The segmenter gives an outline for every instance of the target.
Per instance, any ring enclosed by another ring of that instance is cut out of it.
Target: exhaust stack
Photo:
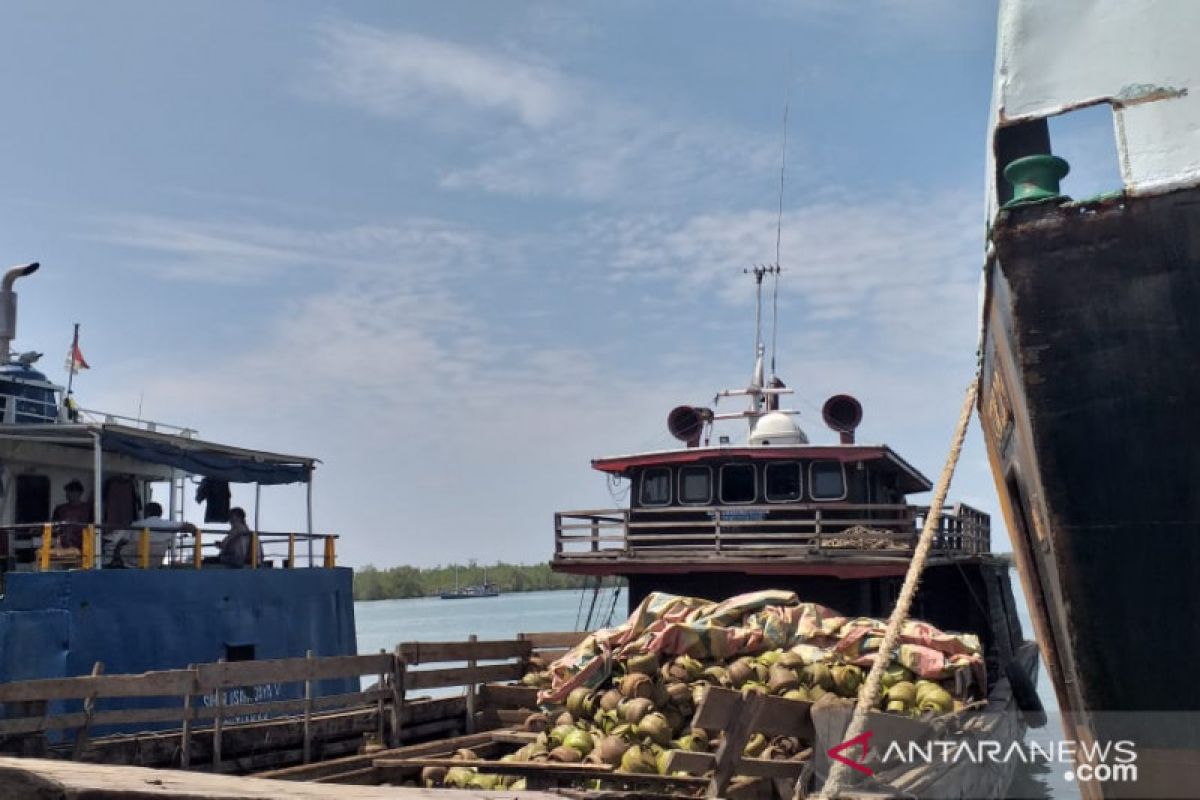
[[[17,297],[13,289],[13,284],[18,278],[27,276],[38,270],[40,265],[37,261],[28,264],[11,268],[6,272],[0,285],[0,364],[9,362],[11,353],[11,344],[16,335],[17,303]]]

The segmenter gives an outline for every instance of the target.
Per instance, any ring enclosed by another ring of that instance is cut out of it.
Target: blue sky
[[[938,472],[974,361],[988,99],[991,90],[995,8],[990,3],[802,0],[788,3],[284,2],[255,3],[31,2],[0,5],[0,167],[0,240],[5,264],[41,260],[45,270],[21,283],[20,348],[42,349],[55,379],[75,321],[92,368],[78,380],[83,405],[173,422],[193,426],[208,438],[322,458],[315,484],[317,528],[341,533],[343,564],[434,564],[470,558],[538,561],[551,555],[553,511],[613,504],[591,457],[672,445],[663,423],[670,407],[746,383],[753,339],[752,290],[742,268],[774,260],[783,104],[790,95],[778,361],[813,440],[832,441],[816,410],[830,393],[853,392],[867,409],[859,440],[887,442],[932,477]],[[951,494],[994,513],[994,489],[975,429]],[[263,527],[286,530],[302,520],[302,492],[271,489],[264,494]]]

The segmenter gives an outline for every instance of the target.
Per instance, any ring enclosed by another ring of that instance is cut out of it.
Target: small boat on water
[[[500,593],[499,589],[495,584],[487,582],[487,574],[485,568],[482,583],[468,586],[460,587],[458,578],[459,574],[457,566],[455,572],[455,586],[453,590],[448,590],[439,594],[440,598],[444,600],[450,600],[491,597],[498,597]]]

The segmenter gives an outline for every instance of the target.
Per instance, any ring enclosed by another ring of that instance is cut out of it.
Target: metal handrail
[[[109,546],[116,547],[118,543],[104,539],[115,534],[132,534],[124,539],[135,544],[127,556],[123,549],[120,554],[123,568],[193,567],[199,570],[206,565],[204,553],[219,553],[219,540],[229,533],[228,529],[196,528],[196,532],[138,529],[128,525],[104,526],[71,522],[42,522],[0,525],[0,544],[4,545],[0,558],[3,571],[20,570],[23,564],[32,564],[31,569],[38,571],[61,569],[91,569],[95,567],[97,532],[109,558],[114,558]],[[323,545],[320,555],[309,557],[307,548],[302,556],[308,560],[307,567],[336,567],[336,534],[252,531],[252,567],[259,567],[258,552],[261,546],[264,560],[277,561],[285,568],[297,568],[303,559],[295,546],[299,543],[320,541]],[[163,549],[163,563],[151,563],[152,534],[168,534],[170,538]],[[84,527],[80,548],[61,546],[55,536],[66,530],[73,531]],[[32,559],[22,561],[18,555],[23,551],[32,554]]]
[[[837,502],[723,506],[678,506],[651,508],[566,511],[555,514],[555,556],[562,559],[625,556],[635,557],[639,551],[657,555],[670,550],[683,550],[693,554],[706,551],[719,555],[736,555],[757,550],[794,551],[797,556],[830,552],[879,552],[880,545],[894,549],[913,546],[930,507],[898,504],[858,504]],[[934,541],[935,551],[951,554],[977,554],[990,552],[990,519],[987,514],[962,504],[944,509]]]

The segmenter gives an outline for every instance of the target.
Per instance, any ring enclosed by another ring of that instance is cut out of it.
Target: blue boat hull
[[[345,655],[357,653],[350,568],[281,570],[113,570],[5,574],[5,594],[0,600],[0,682],[90,674],[95,662],[103,662],[106,675],[185,667],[236,655],[260,660],[302,656],[310,649],[316,656]]]

